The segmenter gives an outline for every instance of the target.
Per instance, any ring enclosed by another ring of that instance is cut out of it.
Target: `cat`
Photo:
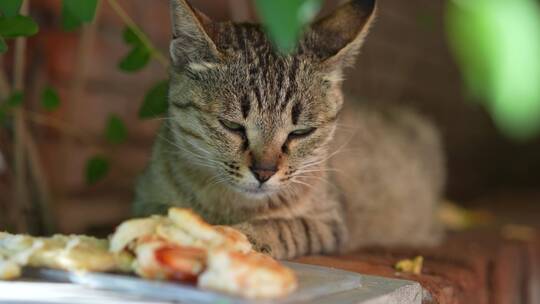
[[[137,182],[134,206],[135,215],[164,214],[171,205],[191,208],[212,224],[230,225],[247,234],[255,249],[280,259],[290,259],[305,255],[344,252],[363,246],[431,245],[436,243],[442,235],[435,213],[444,188],[445,174],[444,157],[440,135],[434,127],[422,117],[407,109],[366,106],[352,99],[346,102],[341,88],[344,68],[352,64],[373,21],[376,9],[375,0],[353,0],[340,6],[331,14],[308,27],[294,52],[287,55],[277,51],[259,24],[214,22],[184,0],[171,0],[172,29],[173,37],[170,46],[171,61],[168,114],[159,130],[149,165]]]

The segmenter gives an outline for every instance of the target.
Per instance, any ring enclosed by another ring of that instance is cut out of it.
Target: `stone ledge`
[[[472,303],[477,304],[522,303],[531,304],[540,303],[540,286],[539,282],[540,274],[540,237],[526,241],[508,240],[500,236],[498,232],[490,231],[471,231],[461,233],[451,234],[440,247],[428,249],[396,249],[392,250],[376,248],[372,249],[365,249],[354,253],[341,256],[312,256],[299,259],[295,262],[328,266],[364,274],[417,281],[431,294],[432,300],[425,299],[423,303],[439,303],[443,304]],[[407,274],[396,272],[393,266],[398,260],[412,257],[421,254],[425,259],[422,275]]]

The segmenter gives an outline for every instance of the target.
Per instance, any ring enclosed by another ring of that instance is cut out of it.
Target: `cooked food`
[[[154,216],[148,218],[134,219],[126,221],[119,225],[115,233],[111,236],[110,249],[114,252],[120,252],[126,248],[133,250],[136,244],[136,240],[150,236],[158,236],[162,239],[168,242],[182,246],[202,248],[204,249],[224,247],[234,251],[238,251],[246,253],[252,250],[251,244],[245,235],[233,228],[225,226],[213,226],[208,224],[192,211],[187,209],[170,208],[168,217]]]
[[[109,240],[77,235],[56,235],[46,238],[0,233],[0,279],[11,279],[20,276],[22,266],[46,267],[74,271],[130,271],[146,279],[180,281],[195,284],[202,288],[215,290],[250,298],[272,298],[284,296],[296,289],[297,283],[294,273],[271,258],[254,251],[247,237],[236,229],[225,226],[212,226],[190,210],[186,209],[171,208],[167,216],[154,216],[146,218],[128,220],[119,225]]]
[[[400,260],[394,265],[395,269],[401,272],[414,274],[419,275],[421,274],[423,266],[423,262],[424,260],[423,256],[418,256],[412,259],[406,259]]]
[[[224,250],[217,250],[209,252],[207,270],[199,277],[199,286],[203,288],[215,290],[233,294],[241,295],[248,298],[273,298],[287,295],[297,288],[297,282],[294,273],[289,269],[283,266],[270,257],[259,253],[253,252],[247,254],[243,253]]]
[[[49,238],[39,237],[32,237],[25,235],[16,235],[5,233],[0,233],[0,253],[4,258],[4,262],[9,264],[13,263],[20,266],[25,266],[44,267],[74,271],[130,271],[131,267],[131,257],[125,253],[115,254],[110,252],[108,241],[87,236],[67,235],[55,235]]]
[[[0,279],[3,280],[9,280],[18,278],[21,274],[21,268],[18,264],[14,262],[9,260],[5,260],[4,258],[0,258]]]
[[[232,251],[236,251],[244,253],[248,253],[252,251],[252,246],[248,239],[244,234],[237,230],[231,227],[227,226],[214,226],[214,228],[221,234],[224,239],[224,246]]]
[[[170,280],[177,280],[187,282],[195,282],[198,275],[204,270],[206,262],[206,251],[199,248],[176,245],[158,237],[146,237],[138,241],[135,250],[136,260],[133,265],[134,271],[139,275],[145,278],[153,279]]]
[[[120,252],[126,248],[133,242],[139,238],[155,234],[158,225],[163,222],[168,221],[168,219],[164,217],[160,216],[154,216],[146,218],[133,219],[125,221],[118,226],[115,232],[112,236],[110,242],[110,251],[115,252]]]

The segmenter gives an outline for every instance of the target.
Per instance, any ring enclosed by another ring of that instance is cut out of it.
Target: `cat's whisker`
[[[190,151],[184,147],[170,140],[163,136],[158,134],[158,137],[165,140],[166,141],[174,147],[179,149],[197,158],[205,161],[212,162],[218,164],[222,164],[222,163],[218,161],[208,157],[206,158],[191,151]]]
[[[207,184],[206,188],[211,188],[215,186],[226,182],[228,179],[224,176],[216,175],[217,178],[213,178],[211,183]]]
[[[202,159],[189,159],[190,163],[201,166],[206,167],[213,169],[217,169],[220,167],[213,165],[215,164],[204,162],[204,160]],[[164,151],[164,155],[165,154],[176,156],[181,155],[175,151]]]
[[[311,190],[315,190],[314,186],[309,184],[302,181],[296,180],[294,178],[290,180],[293,183],[303,185],[311,189]]]
[[[297,175],[299,176],[295,176],[295,178],[311,179],[315,179],[325,183],[330,186],[335,187],[337,188],[335,184],[331,182],[326,179],[320,177],[314,176],[309,176]]]
[[[297,170],[294,174],[306,174],[327,173],[332,172],[339,173],[343,173],[343,170],[333,169],[327,168],[323,168],[321,169],[310,169],[304,170],[306,169],[301,169]]]
[[[208,159],[200,158],[199,158],[194,155],[192,155],[196,158],[191,159],[189,155],[187,158],[190,158],[189,161],[193,163],[194,164],[200,165],[214,169],[215,169],[219,168],[221,163],[217,162],[216,163],[208,162]],[[181,156],[187,157],[186,156],[182,154],[177,151],[162,151],[166,154],[167,154],[175,156]]]

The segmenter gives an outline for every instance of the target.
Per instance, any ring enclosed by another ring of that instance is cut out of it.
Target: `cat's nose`
[[[264,183],[272,177],[277,171],[277,167],[275,166],[261,166],[255,165],[251,167],[250,168],[250,169],[253,174],[258,181],[262,184]]]

